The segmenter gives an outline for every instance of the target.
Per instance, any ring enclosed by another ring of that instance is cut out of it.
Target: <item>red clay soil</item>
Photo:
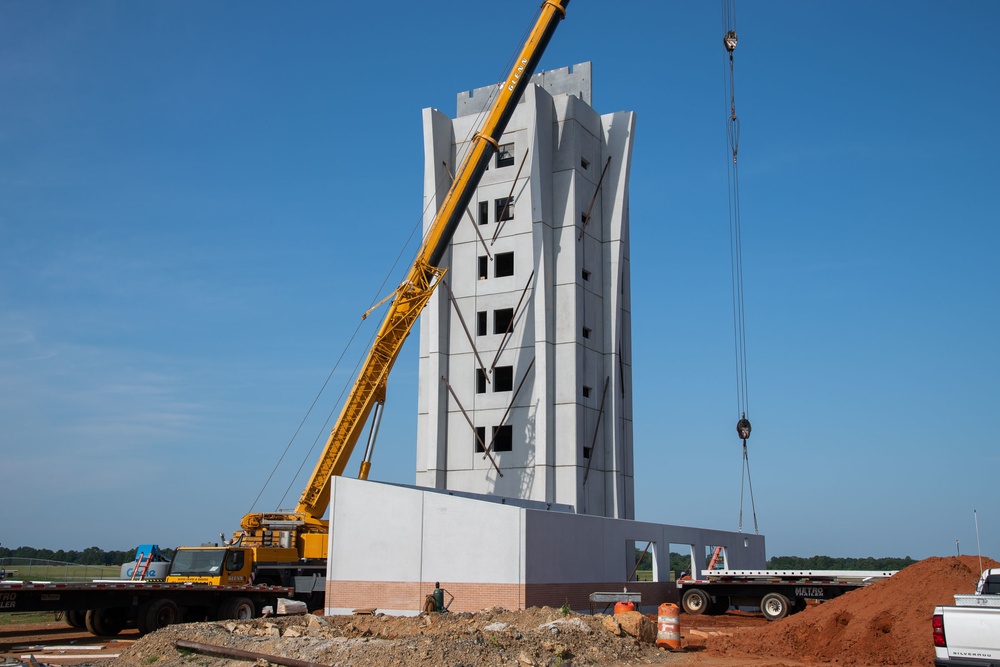
[[[829,663],[851,666],[930,665],[934,658],[931,621],[934,606],[953,604],[955,593],[973,593],[980,573],[980,561],[976,556],[930,557],[905,568],[890,578],[844,595],[763,627],[734,630],[730,636],[711,637],[707,643],[708,652],[729,655],[740,654],[752,656],[781,657],[806,662]],[[1000,567],[1000,563],[984,557],[982,567]]]

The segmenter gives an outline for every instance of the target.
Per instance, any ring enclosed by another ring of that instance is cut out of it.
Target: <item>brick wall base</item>
[[[641,607],[655,607],[664,602],[678,602],[677,590],[673,582],[621,582],[538,584],[504,584],[444,582],[440,584],[454,599],[448,607],[451,612],[473,612],[497,606],[512,610],[546,606],[558,608],[566,604],[576,610],[591,610],[589,595],[595,592],[618,592],[627,587],[629,591],[642,593]],[[326,591],[326,609],[372,609],[417,612],[423,609],[425,598],[434,590],[434,582],[344,581],[328,581]],[[597,604],[593,610],[597,612],[605,612],[605,604]]]

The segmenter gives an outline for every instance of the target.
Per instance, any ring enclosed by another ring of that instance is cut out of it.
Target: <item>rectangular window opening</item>
[[[582,335],[584,339],[589,339],[591,334],[591,329],[587,327],[583,327],[582,331]]]
[[[514,252],[507,252],[505,253],[497,253],[495,257],[495,277],[499,277],[514,276]]]
[[[505,334],[512,325],[513,317],[513,308],[507,308],[505,309],[497,309],[494,313],[494,334]]]
[[[493,371],[494,387],[494,392],[503,392],[512,391],[513,387],[513,366],[496,366]]]
[[[489,201],[479,201],[479,206],[478,225],[485,225],[489,223]]]
[[[486,392],[487,382],[487,378],[485,370],[480,368],[476,368],[476,394],[482,394]]]
[[[488,315],[487,311],[477,311],[477,336],[483,336],[487,335],[488,331],[487,319]]]
[[[499,452],[512,451],[512,425],[504,425],[493,428],[493,450]]]
[[[584,281],[589,281],[591,276],[591,272],[589,270],[583,269],[581,274]]]
[[[505,197],[495,200],[495,215],[497,222],[511,220],[514,218],[514,203],[512,197]]]
[[[588,386],[583,386],[582,389],[582,393],[584,398],[588,398],[591,396],[592,392],[592,388]]]
[[[589,169],[590,163],[590,161],[583,157],[581,157],[581,166],[584,170]]]
[[[478,279],[483,280],[488,278],[488,256],[478,256]]]
[[[590,459],[591,457],[592,452],[592,448],[588,446],[584,446],[583,449],[583,455],[584,459]]]
[[[484,446],[487,444],[485,440],[485,427],[475,427],[474,447],[476,453],[483,453],[485,450]]]
[[[507,143],[500,145],[496,154],[496,164],[497,168],[511,166],[515,163],[514,148],[514,143]]]

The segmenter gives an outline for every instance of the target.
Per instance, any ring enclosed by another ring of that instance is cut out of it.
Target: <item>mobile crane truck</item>
[[[323,517],[329,505],[331,475],[341,475],[370,415],[377,423],[385,398],[387,377],[408,335],[447,269],[440,266],[451,240],[494,153],[498,150],[504,131],[570,0],[543,0],[538,17],[505,81],[501,83],[480,130],[474,137],[449,190],[428,229],[407,277],[397,288],[384,319],[295,510],[247,514],[231,540],[216,547],[178,547],[164,583],[127,582],[86,585],[70,607],[64,600],[43,600],[56,589],[30,591],[31,582],[15,590],[0,585],[0,602],[10,596],[10,610],[85,610],[86,625],[94,634],[115,634],[127,624],[135,623],[143,633],[189,618],[248,618],[259,614],[264,603],[279,595],[303,600],[311,610],[323,607],[329,524]],[[367,480],[374,442],[369,441],[358,476]],[[184,590],[201,592],[201,597],[175,598]],[[71,585],[45,584],[50,587]]]
[[[479,132],[475,135],[447,193],[428,230],[406,279],[398,286],[372,346],[348,396],[307,485],[293,511],[247,514],[229,544],[218,547],[179,547],[167,581],[239,585],[251,581],[295,588],[297,598],[305,600],[311,609],[321,607],[325,592],[325,576],[329,526],[323,517],[329,505],[331,475],[341,475],[370,415],[377,424],[385,398],[387,377],[411,329],[447,269],[439,267],[450,242],[495,151],[499,148],[503,132],[549,41],[565,13],[569,0],[544,0],[536,22],[505,81],[501,85]],[[369,441],[358,476],[367,480],[374,442]]]

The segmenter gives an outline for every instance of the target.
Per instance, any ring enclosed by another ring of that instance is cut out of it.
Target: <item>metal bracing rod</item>
[[[447,281],[441,280],[442,284],[444,285],[449,296],[449,299],[453,306],[474,353],[478,365],[480,369],[484,374],[487,383],[491,384],[488,373],[479,354],[477,347],[458,306],[457,301],[454,296]]]
[[[500,477],[503,477],[503,473],[501,472],[497,463],[490,454],[486,445],[479,436],[476,431],[475,426],[461,402],[450,384],[447,380],[445,376],[441,376],[441,380],[445,385],[458,406],[461,412],[466,419],[476,439],[482,447],[487,456]]]
[[[482,246],[488,257],[492,260],[492,256],[484,238],[479,230],[479,226],[471,211],[467,206],[465,210],[470,220],[473,224],[473,227]],[[454,177],[451,173],[446,162],[442,162],[446,172],[454,183]]]
[[[495,368],[500,355],[503,351],[512,333],[514,323],[519,317],[524,299],[533,279],[534,271],[532,271],[522,292],[521,296],[502,339],[490,368],[490,372]]]
[[[587,481],[591,464],[595,456],[595,449],[596,441],[599,431],[602,418],[604,413],[605,403],[610,378],[606,376],[598,417],[593,436],[590,448],[590,453],[584,475],[583,484],[585,485]]]
[[[600,178],[589,206],[578,237],[578,242],[582,237],[586,227],[589,222],[594,204],[597,196],[601,190],[604,177],[611,161],[611,156],[609,156],[602,171]]]
[[[493,245],[496,241],[503,225],[506,220],[506,214],[512,200],[514,191],[527,158],[528,154],[528,150],[526,149],[520,165],[513,181],[508,197],[506,198],[504,207],[498,220],[498,223],[491,240],[491,245]]]
[[[513,405],[531,370],[535,361],[535,357],[533,357],[527,368],[510,401],[504,414],[498,426],[503,426],[513,407]],[[495,440],[496,435],[496,431],[495,431],[488,446],[484,449],[484,457],[491,450]]]

